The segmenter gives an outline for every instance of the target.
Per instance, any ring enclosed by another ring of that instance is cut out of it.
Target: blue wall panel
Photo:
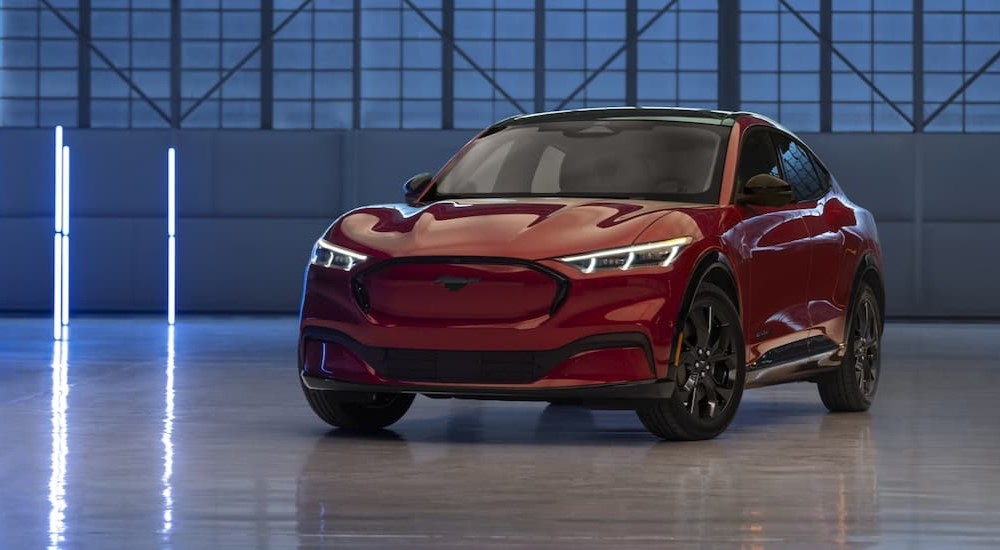
[[[70,288],[70,311],[149,311],[166,310],[166,277],[167,263],[165,243],[166,225],[165,217],[76,216],[71,221],[70,257],[71,265]]]
[[[168,133],[153,131],[96,131],[66,130],[63,142],[71,148],[71,212],[75,216],[107,217],[111,216],[132,217],[165,217],[167,193],[166,182],[167,149],[170,144]]]
[[[437,170],[474,132],[467,131],[377,130],[294,132],[188,130],[182,131],[68,130],[67,143],[73,148],[72,305],[75,311],[162,311],[165,300],[165,154],[170,142],[178,146],[178,308],[182,313],[216,311],[291,312],[299,305],[302,272],[311,244],[337,214],[360,204],[400,201],[402,181],[416,172]],[[890,314],[904,316],[1000,316],[1000,295],[991,288],[1000,277],[1000,261],[992,253],[1000,227],[994,205],[1000,203],[1000,189],[988,159],[1000,146],[1000,136],[823,134],[805,135],[855,200],[875,212],[884,248]],[[52,131],[1,129],[0,140],[0,311],[48,311],[51,307]]]
[[[51,311],[53,291],[53,222],[51,212],[45,217],[0,215],[0,311]],[[6,184],[0,181],[0,202],[7,195]]]
[[[1000,277],[1000,261],[996,253],[997,241],[1000,236],[1000,222],[974,223],[948,223],[930,222],[925,225],[925,250],[920,267],[924,278],[924,293],[920,298],[919,309],[934,312],[939,315],[968,317],[983,316],[1000,316],[1000,293],[997,288]]]
[[[54,149],[54,134],[52,130],[21,130],[19,131],[0,131],[0,193],[0,216],[51,216],[54,194],[54,166],[52,161]]]
[[[918,303],[919,295],[916,290],[914,252],[914,236],[917,226],[912,222],[893,222],[879,221],[878,225],[879,235],[884,254],[884,282],[886,289],[887,310],[891,315],[910,316],[933,315],[931,311],[921,309]]]
[[[996,200],[1000,186],[1000,172],[996,170],[997,159],[1000,154],[1000,135],[923,135],[922,140],[922,159],[924,183],[924,209],[923,216],[926,221],[947,221],[951,222],[980,221],[1000,222],[1000,204]]]
[[[297,309],[300,301],[302,277],[313,243],[331,221],[327,218],[246,218],[218,218],[182,219],[178,220],[177,255],[177,307],[179,312],[241,311],[256,312],[289,312]]]
[[[329,132],[306,133],[302,132],[215,132],[210,147],[210,154],[200,156],[209,160],[209,164],[194,168],[210,171],[211,215],[242,217],[252,216],[275,217],[324,216],[339,210],[339,169],[343,164],[340,158],[340,134]],[[192,186],[181,173],[178,192],[182,193]],[[189,150],[182,139],[179,144],[178,155],[183,156]]]

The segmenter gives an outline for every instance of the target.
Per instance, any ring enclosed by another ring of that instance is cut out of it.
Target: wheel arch
[[[703,283],[708,282],[722,289],[732,302],[742,322],[742,313],[743,309],[739,287],[736,281],[735,271],[730,261],[721,250],[711,249],[704,253],[696,263],[686,284],[672,339],[673,346],[679,345],[680,335],[683,329],[687,313],[698,289]],[[671,373],[676,365],[673,352],[668,373]]]
[[[886,305],[884,281],[881,269],[874,254],[870,252],[863,256],[855,272],[852,284],[848,312],[850,316],[850,311],[853,307],[862,282],[867,283],[872,289],[875,294],[879,307],[880,321],[884,326]]]
[[[732,301],[738,313],[742,312],[741,296],[732,264],[722,251],[717,249],[710,249],[698,261],[689,278],[685,291],[685,297],[681,308],[686,311],[698,287],[704,282],[709,282],[723,289]]]

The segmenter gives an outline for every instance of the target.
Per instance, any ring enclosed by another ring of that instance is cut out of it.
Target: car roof
[[[768,122],[764,117],[748,112],[692,108],[636,106],[585,108],[516,115],[500,121],[497,125],[512,125],[528,123],[617,119],[658,120],[671,120],[703,123],[717,125],[731,125],[742,116],[752,116]]]

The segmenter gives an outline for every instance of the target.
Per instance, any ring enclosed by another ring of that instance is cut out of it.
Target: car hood
[[[534,260],[631,244],[653,222],[675,211],[682,227],[690,218],[683,211],[706,209],[715,206],[640,200],[569,198],[492,199],[443,200],[419,207],[400,204],[368,206],[348,212],[329,229],[327,239],[363,253],[381,256],[492,256],[515,257]]]

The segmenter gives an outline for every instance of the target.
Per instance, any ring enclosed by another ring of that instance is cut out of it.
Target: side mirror
[[[738,203],[745,204],[776,207],[788,205],[794,201],[793,193],[789,184],[785,181],[770,174],[762,173],[754,176],[744,184],[744,188],[738,199]]]
[[[410,178],[404,183],[403,188],[405,199],[408,204],[412,204],[418,199],[432,179],[432,174],[428,173],[420,173]]]

